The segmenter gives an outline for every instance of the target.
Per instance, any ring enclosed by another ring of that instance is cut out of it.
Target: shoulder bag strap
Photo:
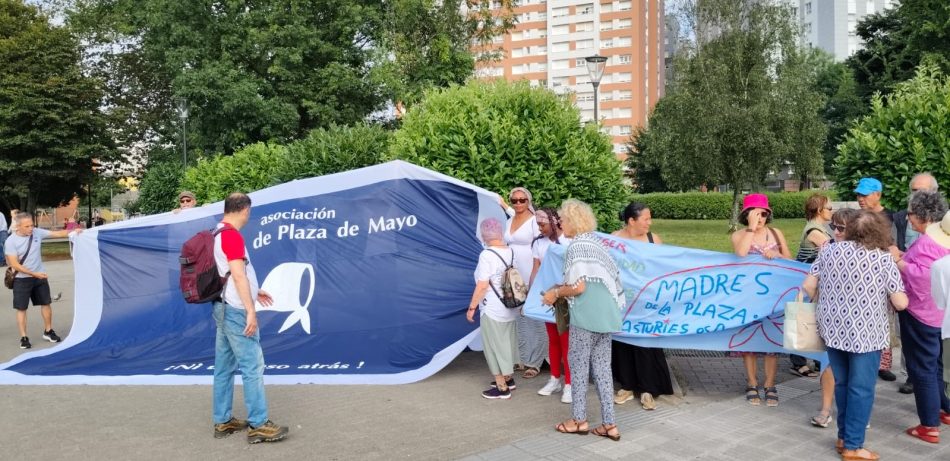
[[[34,236],[31,234],[29,237],[28,241],[28,245],[26,251],[23,256],[19,258],[18,262],[22,267],[22,265],[27,257],[31,248]],[[13,271],[14,276],[20,271]]]

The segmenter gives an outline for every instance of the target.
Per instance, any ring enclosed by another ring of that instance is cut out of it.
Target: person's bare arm
[[[244,259],[236,259],[229,261],[230,277],[234,284],[240,299],[246,312],[246,327],[244,331],[245,336],[251,337],[257,330],[258,326],[256,316],[256,311],[254,301],[251,295],[249,281],[246,275],[246,267]]]
[[[804,281],[802,287],[810,299],[815,300],[816,298],[818,287],[818,278],[813,275],[809,274]]]

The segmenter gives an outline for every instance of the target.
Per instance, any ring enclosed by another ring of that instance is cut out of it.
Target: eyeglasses
[[[845,232],[846,226],[842,225],[832,224],[829,226],[835,231],[841,232],[841,233]]]
[[[193,199],[189,198],[183,198],[178,201],[181,203],[189,203],[193,201]]]
[[[514,204],[524,204],[529,202],[530,201],[526,198],[512,198],[511,201]]]
[[[823,209],[829,211],[833,211],[833,207],[829,206],[825,206],[824,208],[823,206]]]
[[[865,194],[855,193],[856,197],[860,199],[863,198],[865,198],[869,195]]]

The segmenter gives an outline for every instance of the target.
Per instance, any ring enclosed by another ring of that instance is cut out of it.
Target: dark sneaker
[[[906,382],[900,386],[898,390],[900,393],[905,394],[913,394],[914,392],[914,388],[913,384],[909,382]]]
[[[28,337],[25,336],[20,338],[20,348],[23,349],[28,349],[32,347]]]
[[[214,438],[222,438],[237,432],[243,431],[249,427],[247,420],[240,420],[232,417],[229,421],[214,425]]]
[[[495,387],[494,387],[482,392],[482,396],[487,399],[510,399],[511,395],[510,389],[502,391]]]
[[[263,442],[275,442],[284,439],[289,431],[289,427],[279,426],[269,420],[256,428],[250,428],[247,435],[248,443],[253,444]]]
[[[61,342],[61,338],[56,334],[54,330],[50,329],[52,330],[46,331],[44,331],[42,337],[50,342],[55,343]]]
[[[506,380],[506,384],[509,390],[515,390],[517,387],[515,382],[513,378],[509,378],[511,379]],[[492,380],[489,384],[491,388],[496,388],[497,384],[493,381]]]
[[[896,380],[897,379],[896,375],[889,370],[880,370],[879,369],[878,374],[881,380],[892,382]]]

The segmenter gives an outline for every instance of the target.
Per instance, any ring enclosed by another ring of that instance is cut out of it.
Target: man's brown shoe
[[[222,438],[237,432],[242,431],[249,427],[247,421],[237,419],[232,417],[230,420],[224,423],[215,424],[214,429],[214,438]]]
[[[257,428],[250,428],[247,436],[248,440],[248,443],[253,444],[263,442],[275,442],[281,440],[286,437],[289,431],[289,427],[279,426],[269,420]]]

